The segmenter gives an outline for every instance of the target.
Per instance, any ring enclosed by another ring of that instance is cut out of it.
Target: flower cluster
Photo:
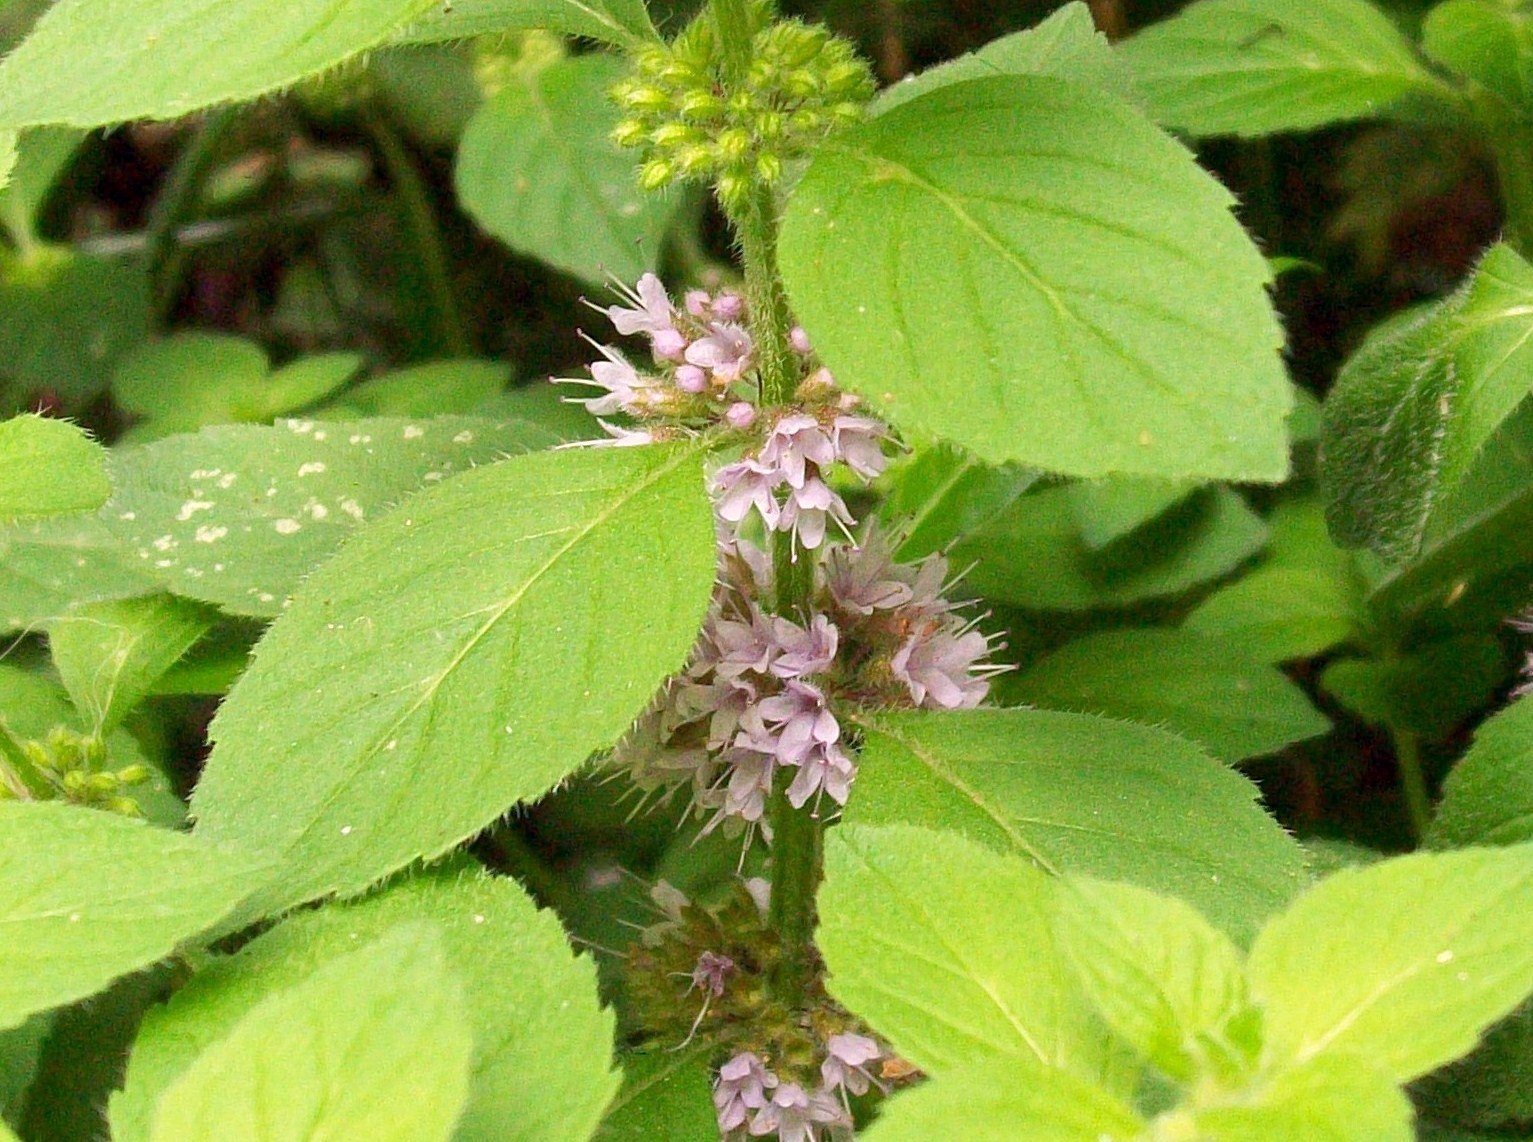
[[[935,555],[913,565],[896,562],[886,539],[875,529],[858,545],[837,545],[817,567],[811,609],[801,620],[765,612],[758,600],[771,597],[771,573],[765,555],[744,540],[727,541],[723,549],[721,585],[690,664],[666,689],[614,756],[641,790],[667,795],[686,787],[708,831],[733,818],[752,827],[763,821],[767,799],[780,770],[795,771],[786,793],[793,806],[845,804],[857,768],[835,705],[970,709],[986,697],[989,677],[1001,668],[986,663],[991,641],[961,617],[942,593],[948,576],[946,561]]]
[[[753,185],[771,185],[781,177],[785,163],[806,154],[813,143],[835,127],[856,122],[875,87],[871,74],[850,43],[836,38],[823,28],[792,20],[771,22],[771,5],[759,2],[751,6],[753,38],[748,72],[726,84],[726,58],[713,19],[705,12],[668,45],[654,45],[636,53],[636,75],[617,86],[612,95],[627,114],[612,135],[621,146],[640,148],[644,156],[638,180],[647,189],[657,189],[681,178],[712,182],[727,209],[743,207]]]
[[[777,1135],[780,1142],[816,1142],[823,1137],[851,1137],[853,1125],[847,1095],[862,1095],[875,1085],[884,1087],[868,1068],[886,1055],[875,1039],[851,1031],[829,1036],[817,1084],[812,1090],[776,1075],[762,1058],[749,1050],[737,1053],[719,1068],[714,1082],[713,1095],[720,1131],[726,1137]]]
[[[701,428],[721,421],[741,430],[755,422],[755,407],[745,397],[751,394],[745,381],[754,365],[755,343],[745,323],[745,301],[739,294],[726,291],[713,296],[702,290],[688,291],[680,308],[674,304],[656,275],[646,272],[633,289],[620,289],[624,303],[602,309],[620,335],[644,335],[650,343],[652,365],[641,370],[617,349],[591,342],[603,358],[590,366],[591,378],[555,378],[555,383],[586,386],[604,390],[599,396],[574,398],[598,418],[623,413],[646,426],[634,431],[602,422],[618,444],[645,444],[656,437],[656,427]]]
[[[108,750],[99,736],[81,734],[63,727],[55,727],[44,741],[18,742],[20,757],[9,763],[0,756],[0,800],[55,799],[129,816],[142,816],[142,808],[125,790],[147,782],[151,774],[143,764],[133,764],[114,771],[106,768]],[[26,765],[26,774],[16,772],[13,767],[19,763]]]

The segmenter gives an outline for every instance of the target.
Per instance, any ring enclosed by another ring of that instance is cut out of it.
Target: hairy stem
[[[452,285],[450,272],[434,210],[418,170],[397,133],[381,114],[369,108],[365,115],[366,124],[389,178],[408,237],[415,249],[428,298],[427,307],[437,347],[447,355],[470,356],[472,349],[460,312]]]
[[[1418,735],[1410,731],[1397,729],[1391,731],[1404,800],[1413,839],[1419,842],[1430,824],[1432,813],[1427,785],[1421,762]]]

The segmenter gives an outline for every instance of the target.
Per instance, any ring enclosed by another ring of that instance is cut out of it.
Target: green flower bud
[[[691,179],[703,178],[711,172],[716,165],[714,154],[710,148],[702,145],[693,145],[678,149],[674,157],[674,161],[681,176]]]
[[[637,119],[624,119],[614,128],[610,136],[614,143],[621,147],[629,148],[642,145],[647,141],[649,132],[645,124]]]
[[[709,119],[722,115],[725,109],[724,101],[711,90],[693,90],[685,93],[680,104],[681,113],[689,119]]]
[[[756,170],[759,178],[766,183],[772,183],[781,177],[783,166],[780,158],[772,152],[762,152],[756,158]]]
[[[150,770],[144,764],[134,764],[117,771],[116,777],[120,784],[130,786],[142,784],[150,778]]]
[[[719,133],[715,145],[719,154],[728,162],[738,162],[748,156],[752,149],[752,139],[749,132],[739,127],[731,127]]]
[[[105,807],[111,811],[120,815],[132,817],[139,817],[143,815],[141,807],[129,797],[120,796],[110,800]]]
[[[652,113],[669,110],[672,102],[672,94],[660,87],[640,84],[635,86],[628,91],[622,100],[622,104],[626,109],[642,113],[647,112]]]
[[[685,123],[673,121],[661,124],[650,135],[650,139],[657,148],[671,150],[684,145],[694,144],[698,138],[696,130]]]
[[[638,182],[641,189],[648,191],[658,190],[673,181],[676,176],[676,171],[672,163],[659,158],[646,161],[640,168]]]

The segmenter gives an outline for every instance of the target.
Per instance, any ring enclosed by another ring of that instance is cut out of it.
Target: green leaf
[[[395,36],[395,42],[418,44],[530,29],[544,29],[598,40],[622,47],[633,47],[659,38],[642,0],[455,0],[449,5],[436,5],[421,19]]]
[[[1491,635],[1483,633],[1425,643],[1405,656],[1370,659],[1346,659],[1328,664],[1320,676],[1321,688],[1351,712],[1373,724],[1416,733],[1432,740],[1441,740],[1488,701],[1505,676],[1504,658],[1499,642]]]
[[[131,550],[121,546],[102,520],[93,515],[0,526],[0,631],[29,630],[67,612],[73,605],[127,598],[156,591],[158,585],[140,569],[141,562]]]
[[[1186,618],[1183,629],[1201,637],[1233,648],[1239,655],[1259,662],[1278,663],[1317,655],[1360,636],[1369,618],[1362,601],[1361,583],[1356,575],[1338,577],[1320,569],[1262,566],[1213,594]]]
[[[467,127],[457,159],[456,182],[460,202],[484,229],[513,248],[589,281],[601,282],[610,275],[630,282],[655,265],[678,198],[643,194],[636,185],[633,160],[608,138],[620,115],[606,91],[627,72],[621,60],[605,55],[585,55],[525,70],[478,111]]]
[[[1103,550],[1158,518],[1188,497],[1194,490],[1194,486],[1183,482],[1161,480],[1121,479],[1082,482],[1068,486],[1078,532],[1083,543],[1091,551]]]
[[[153,688],[155,684],[211,627],[214,615],[206,608],[161,594],[135,599],[81,606],[50,623],[47,628],[51,657],[75,706],[97,734],[112,730]]]
[[[1317,1057],[1354,1053],[1379,1065],[1398,1082],[1406,1082],[1469,1051],[1485,1028],[1515,1007],[1533,987],[1533,847],[1411,855],[1337,873],[1310,890],[1260,934],[1250,954],[1248,973],[1254,995],[1263,1006],[1267,1060],[1274,1064],[1301,1064]]]
[[[1533,841],[1533,697],[1524,696],[1483,723],[1475,733],[1474,742],[1446,778],[1438,810],[1427,837],[1427,844],[1438,849],[1485,845],[1505,845]]]
[[[45,392],[63,401],[66,408],[75,412],[106,389],[118,360],[148,335],[148,287],[144,270],[131,262],[95,257],[52,246],[35,248],[27,257],[7,265],[0,284],[0,401],[0,411],[26,403]]]
[[[104,452],[77,427],[59,420],[27,415],[0,422],[0,518],[19,519],[95,510],[104,503],[112,490],[103,467]]]
[[[257,869],[248,858],[212,848],[196,840],[117,815],[55,803],[0,803],[0,1028],[12,1027],[30,1014],[90,995],[118,976],[155,962],[226,915],[254,882]]]
[[[1463,76],[1470,78],[1513,106],[1527,109],[1533,102],[1533,69],[1529,62],[1533,57],[1533,16],[1504,2],[1488,3],[1483,0],[1445,0],[1428,10],[1421,27],[1421,47],[1428,57]]]
[[[110,463],[115,492],[102,518],[136,554],[141,568],[174,593],[215,604],[230,613],[268,617],[278,615],[299,583],[365,521],[390,508],[412,492],[506,455],[555,443],[553,435],[525,423],[498,424],[466,418],[448,417],[416,421],[385,419],[338,422],[290,419],[274,427],[220,426],[116,452]]]
[[[1241,953],[1195,910],[1180,901],[1128,885],[1070,877],[1060,895],[1060,929],[1067,952],[1090,999],[1109,1026],[1143,1057],[1172,1079],[1187,1085],[1204,1076],[1227,1078],[1252,1070],[1260,1047],[1259,1017],[1249,1004]]]
[[[1053,886],[1047,877],[1015,856],[999,853],[953,834],[906,827],[867,828],[848,826],[834,830],[826,839],[826,880],[820,895],[818,941],[830,973],[826,984],[837,1000],[870,1022],[904,1057],[939,1077],[966,1065],[999,1055],[1024,1058],[1038,1066],[1057,1067],[1090,1079],[1100,1073],[1106,1058],[1106,1047],[1053,934]]]
[[[957,82],[1000,75],[1049,75],[1105,90],[1126,99],[1134,96],[1125,69],[1097,28],[1087,5],[1076,0],[1055,11],[1034,27],[995,39],[976,51],[904,79],[883,89],[868,110],[873,115],[880,115],[920,95]]]
[[[274,1139],[324,1138],[344,1142],[447,1142],[467,1096],[471,1040],[461,987],[448,969],[440,935],[431,924],[408,925],[322,967],[298,985],[268,995],[222,1039],[204,1051],[160,1097],[149,1138],[154,1142],[216,1137],[234,1142],[264,1142]]]
[[[224,334],[184,333],[141,347],[121,364],[113,382],[113,393],[124,409],[147,422],[136,425],[129,437],[139,442],[181,432],[192,432],[207,425],[234,422],[270,423],[275,417],[309,407],[334,392],[359,370],[362,359],[353,353],[334,353],[302,358],[273,372],[264,349],[252,342]]]
[[[465,359],[433,362],[394,371],[382,376],[369,379],[346,390],[335,404],[321,411],[340,419],[357,419],[363,417],[427,417],[441,415],[473,415],[485,404],[501,394],[508,382],[509,368],[504,362]]]
[[[1284,906],[1304,884],[1304,857],[1298,845],[1258,806],[1256,787],[1188,742],[1157,729],[1082,715],[1020,709],[941,714],[884,714],[868,722],[857,788],[846,814],[849,823],[906,823],[955,830],[996,849],[1024,855],[1044,869],[1126,881],[1183,898],[1244,944],[1266,918]]]
[[[781,234],[781,268],[795,310],[839,382],[863,394],[899,425],[949,438],[990,463],[1014,461],[1064,473],[1279,480],[1287,471],[1286,415],[1292,396],[1277,351],[1282,339],[1267,297],[1268,265],[1229,212],[1233,200],[1183,149],[1118,100],[1053,77],[1023,75],[965,81],[940,88],[836,137],[817,152],[787,207]]]
[[[879,509],[881,524],[899,539],[898,555],[908,560],[948,549],[955,540],[978,531],[1022,495],[1039,478],[1037,473],[1016,465],[988,466],[956,446],[940,444],[922,450],[892,475],[890,489]]]
[[[56,1022],[52,1013],[43,1013],[31,1017],[17,1027],[0,1033],[0,1125],[7,1119],[19,1120],[24,1107],[27,1091],[37,1071],[45,1043]]]
[[[961,1138],[968,1142],[1131,1142],[1142,1137],[1148,1126],[1125,1104],[1099,1086],[1057,1069],[1020,1064],[1017,1059],[1003,1058],[983,1061],[898,1095],[881,1110],[878,1120],[862,1136],[869,1142],[926,1142],[941,1138]]]
[[[1365,1059],[1341,1053],[1328,1053],[1259,1080],[1230,1104],[1203,1110],[1193,1116],[1199,1137],[1215,1142],[1286,1142],[1303,1138],[1304,1142],[1414,1142],[1414,1109],[1396,1083]]]
[[[0,124],[11,127],[66,123],[86,128],[144,118],[169,119],[212,105],[252,99],[327,70],[377,45],[430,7],[434,0],[382,0],[314,5],[263,0],[59,0],[40,18],[27,39],[0,64]]]
[[[715,1142],[719,1135],[717,1116],[711,1099],[711,1077],[707,1062],[707,1046],[682,1052],[668,1051],[624,1056],[625,1081],[622,1090],[612,1102],[595,1137],[596,1142],[647,1142],[661,1137],[670,1142]]]
[[[1493,1127],[1533,1119],[1533,1003],[1525,1001],[1511,1016],[1492,1027],[1479,1047],[1465,1058],[1418,1081],[1412,1088],[1426,1114],[1447,1121]]]
[[[159,1097],[205,1050],[229,1034],[266,996],[287,991],[306,977],[404,924],[431,923],[440,929],[448,966],[462,983],[473,1041],[468,1100],[454,1137],[469,1142],[587,1138],[618,1084],[610,1064],[613,1018],[597,1002],[595,973],[590,960],[572,957],[563,930],[552,913],[540,911],[514,880],[444,870],[403,880],[362,901],[298,913],[231,956],[213,959],[166,1005],[150,1012],[135,1043],[123,1091],[111,1101],[112,1136],[119,1142],[143,1142]]]
[[[618,738],[690,652],[709,601],[715,568],[713,525],[697,446],[554,452],[517,457],[470,472],[419,495],[363,530],[307,579],[258,647],[251,667],[230,693],[211,729],[214,748],[192,802],[200,834],[279,857],[279,871],[243,911],[251,918],[333,892],[354,893],[418,857],[436,857],[484,827],[515,802],[544,793]]]
[[[1065,645],[1004,686],[1007,700],[1054,709],[1096,714],[1167,727],[1231,764],[1276,752],[1289,744],[1326,733],[1331,724],[1279,670],[1230,646],[1184,630],[1144,628],[1099,632]]]
[[[952,554],[956,564],[975,563],[964,582],[988,599],[1036,609],[1083,609],[1120,606],[1177,593],[1229,573],[1260,550],[1267,539],[1267,527],[1234,491],[1224,487],[1210,488],[1101,551],[1093,551],[1080,533],[1073,487],[1045,488],[1017,499],[977,531],[954,545]]]
[[[38,242],[37,216],[59,176],[72,161],[87,136],[83,131],[67,128],[48,127],[28,131],[21,136],[9,184],[0,178],[0,224],[5,225],[17,247],[26,248]]]
[[[1443,98],[1448,89],[1423,66],[1387,15],[1365,0],[1310,0],[1300,5],[1284,0],[1199,0],[1117,46],[1157,122],[1198,135],[1257,135],[1309,129],[1346,120],[1376,117],[1409,94]]]
[[[1495,246],[1481,263],[1471,281],[1455,296],[1416,315],[1396,319],[1377,329],[1344,367],[1326,404],[1322,442],[1322,474],[1329,500],[1328,517],[1339,541],[1352,546],[1367,546],[1393,563],[1416,556],[1433,514],[1445,494],[1464,479],[1496,430],[1509,418],[1533,385],[1533,267],[1507,246]]]

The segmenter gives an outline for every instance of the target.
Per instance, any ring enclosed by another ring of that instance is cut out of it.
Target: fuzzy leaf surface
[[[175,594],[214,604],[229,613],[270,618],[278,615],[300,582],[364,522],[395,506],[409,494],[499,457],[555,443],[554,435],[524,422],[501,424],[458,416],[417,420],[385,418],[340,422],[289,419],[273,427],[221,425],[113,453],[110,468],[116,490],[102,518],[137,557],[139,567]]]
[[[100,990],[117,977],[157,961],[223,917],[257,881],[257,869],[248,858],[216,849],[186,836],[114,814],[52,802],[0,802],[0,1029],[14,1026],[30,1014],[77,1000]]]
[[[67,612],[73,605],[128,598],[157,591],[157,583],[141,570],[142,561],[123,545],[97,515],[59,518],[0,526],[0,630],[13,631],[36,627]]]
[[[38,416],[24,415],[0,422],[0,520],[14,520],[94,510],[104,504],[111,490],[104,468],[104,451],[78,428],[66,422]]]
[[[1230,646],[1184,630],[1139,628],[1095,633],[1065,645],[1004,686],[1008,700],[1053,709],[1096,714],[1165,727],[1197,743],[1230,764],[1276,752],[1287,745],[1326,733],[1331,725],[1296,685],[1277,669]]]
[[[323,966],[292,987],[266,995],[225,1037],[205,1049],[165,1091],[157,1106],[149,1138],[153,1142],[216,1137],[238,1142],[324,1138],[347,1142],[448,1142],[466,1097],[472,1041],[461,987],[450,971],[439,933],[429,924],[402,927]]]
[[[627,71],[623,61],[611,56],[595,54],[560,60],[523,72],[477,112],[467,127],[457,159],[456,184],[462,205],[486,230],[513,248],[594,283],[613,275],[629,283],[654,265],[678,198],[642,193],[635,182],[633,159],[608,138],[620,115],[606,93]]]
[[[1157,122],[1197,135],[1257,135],[1309,129],[1336,122],[1378,116],[1408,93],[1437,94],[1441,88],[1388,17],[1368,0],[1312,0],[1298,5],[1285,0],[1200,0],[1124,41],[1118,48]]]
[[[409,878],[361,901],[299,913],[232,955],[213,960],[166,1004],[149,1012],[134,1047],[124,1088],[111,1104],[112,1135],[120,1142],[144,1142],[158,1098],[212,1045],[226,1036],[268,996],[281,993],[370,940],[383,938],[402,925],[428,923],[439,929],[448,967],[462,984],[473,1042],[468,1099],[455,1136],[466,1141],[586,1139],[618,1083],[610,1064],[613,1020],[597,1001],[595,972],[590,960],[573,956],[555,915],[538,909],[513,879],[444,871]]]
[[[1080,873],[1129,882],[1185,899],[1241,943],[1249,941],[1265,918],[1283,907],[1305,883],[1303,850],[1258,806],[1255,786],[1187,741],[1157,729],[1080,714],[1014,709],[941,714],[884,714],[868,720],[857,790],[845,814],[850,823],[919,825],[954,830],[1001,851],[1018,853],[1047,871]]]
[[[1421,33],[1422,49],[1428,57],[1463,76],[1470,78],[1515,107],[1527,108],[1533,97],[1533,15],[1502,2],[1479,0],[1446,0],[1432,7],[1423,19]]]
[[[625,731],[665,677],[681,667],[696,638],[710,597],[715,569],[713,526],[697,446],[568,451],[525,455],[469,472],[419,495],[363,530],[305,581],[255,652],[252,664],[222,706],[211,732],[215,745],[192,803],[199,832],[279,858],[281,872],[257,895],[247,915],[268,913],[332,892],[353,893],[419,857],[437,857],[520,801],[546,792]]]
[[[1407,1082],[1470,1051],[1485,1028],[1512,1010],[1533,988],[1533,845],[1510,848],[1415,854],[1337,873],[1318,884],[1266,927],[1252,947],[1247,971],[1253,994],[1262,1005],[1266,1060],[1275,1065],[1302,1064],[1325,1055],[1350,1052],[1375,1063],[1398,1082]]]
[[[1194,1118],[1204,1137],[1221,1142],[1276,1142],[1301,1138],[1308,1142],[1414,1142],[1414,1108],[1397,1084],[1366,1059],[1345,1054],[1326,1054],[1258,1081],[1244,1097],[1229,1105],[1198,1112]]]
[[[1057,1066],[1088,1078],[1097,1076],[1105,1056],[1105,1038],[1094,1023],[1054,934],[1052,885],[1048,877],[1016,856],[992,850],[955,834],[902,826],[872,828],[847,826],[831,832],[826,841],[826,881],[820,897],[821,926],[817,937],[830,973],[828,986],[835,997],[887,1036],[901,1054],[938,1077],[995,1055],[1018,1056],[1037,1066]]]
[[[49,123],[91,127],[145,118],[170,119],[207,106],[253,99],[329,69],[384,42],[397,28],[431,8],[433,0],[330,0],[302,5],[270,0],[63,0],[47,10],[28,36],[0,65],[0,124],[13,128]]]
[[[1265,292],[1271,270],[1232,215],[1230,194],[1195,164],[1189,152],[1113,97],[1049,76],[1021,75],[971,80],[938,88],[836,137],[817,152],[786,209],[781,238],[781,268],[794,308],[835,377],[901,426],[951,439],[990,463],[1013,461],[1082,477],[1112,474],[1276,480],[1287,474],[1286,416],[1292,397],[1277,351],[1282,338]]]

